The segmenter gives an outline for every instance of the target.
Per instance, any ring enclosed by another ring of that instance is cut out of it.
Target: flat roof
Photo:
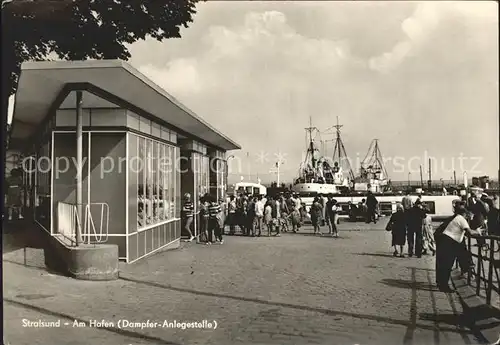
[[[225,150],[233,150],[241,148],[238,144],[226,136],[181,103],[159,86],[129,64],[121,60],[89,60],[87,61],[56,61],[26,62],[22,64],[15,100],[12,132],[11,137],[16,140],[21,139],[26,139],[32,134],[48,114],[55,101],[69,84],[78,85],[88,85],[128,104],[132,105],[155,118],[165,122],[182,132],[178,134],[186,133],[194,139],[199,139],[212,146]],[[96,107],[95,96],[91,105],[86,105],[84,96],[84,107]],[[109,106],[109,101],[100,94],[103,99]]]

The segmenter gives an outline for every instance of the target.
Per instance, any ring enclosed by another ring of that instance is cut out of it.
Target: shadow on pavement
[[[59,318],[68,320],[72,322],[76,321],[81,322],[88,324],[88,320],[81,319],[72,315],[56,312],[48,309],[9,299],[4,299],[4,302],[15,306],[32,310],[46,315],[50,315]],[[176,345],[181,345],[176,343],[172,342],[156,337],[150,336],[132,331],[122,329],[115,327],[100,327],[98,328],[104,330],[124,336],[137,339],[141,339],[145,340],[150,341],[155,344]]]
[[[424,313],[420,313],[419,316],[420,320],[430,321],[442,324],[445,324],[453,326],[457,326],[459,325],[468,327],[471,326],[470,324],[463,315],[449,314],[440,314]]]
[[[383,257],[393,258],[393,254],[387,253],[352,253],[355,255],[366,256]],[[397,259],[396,257],[395,259]]]
[[[301,305],[282,302],[276,302],[247,297],[229,295],[227,294],[215,293],[171,286],[154,282],[144,281],[139,280],[123,276],[120,276],[120,280],[138,284],[184,293],[194,294],[194,295],[228,299],[280,307],[306,311],[320,313],[330,316],[341,316],[387,323],[390,324],[427,330],[435,330],[435,327],[430,325],[413,323],[410,321],[394,319],[387,317],[365,314],[360,314],[343,311]],[[440,328],[440,331],[456,333],[462,333],[462,331],[458,332],[456,328]]]
[[[31,269],[40,270],[53,274],[61,275],[56,272],[51,271],[46,268],[44,264],[44,266],[40,265],[34,265],[26,264],[19,262],[7,259],[3,259],[2,261],[8,263],[24,267],[30,268]]]
[[[2,252],[5,254],[24,248],[30,248],[43,249],[46,243],[40,229],[37,229],[33,222],[29,220],[16,220],[18,221],[3,222],[2,235],[2,246],[3,244]]]
[[[417,270],[418,271],[434,272],[435,272],[435,269],[428,268],[414,267],[405,267],[412,270],[413,269]]]
[[[415,282],[410,280],[390,279],[382,279],[380,282],[385,285],[393,287],[401,288],[406,289],[413,289],[425,291],[434,291],[438,292],[438,290],[436,286],[428,283],[420,282]]]

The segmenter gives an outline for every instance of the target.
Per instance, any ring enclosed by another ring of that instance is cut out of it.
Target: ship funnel
[[[468,186],[468,180],[467,173],[465,172],[463,172],[463,183],[465,188],[469,187]]]

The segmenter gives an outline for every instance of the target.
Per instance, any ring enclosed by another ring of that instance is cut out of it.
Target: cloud
[[[249,12],[244,19],[244,25],[232,29],[222,26],[216,26],[210,27],[207,34],[202,38],[208,49],[200,57],[187,59],[183,58],[174,60],[165,66],[141,65],[140,69],[162,85],[181,93],[188,92],[196,92],[204,88],[199,85],[207,82],[210,87],[223,79],[224,83],[241,83],[240,77],[255,70],[273,70],[273,73],[289,73],[291,67],[294,72],[303,73],[307,67],[315,70],[340,68],[343,62],[348,62],[350,58],[349,49],[344,43],[318,39],[312,39],[301,36],[288,25],[284,14],[276,11],[268,11],[261,13]],[[217,68],[217,76],[212,73],[214,63],[218,67],[227,66],[220,76],[221,71]],[[235,61],[239,62],[237,68],[231,68]]]
[[[372,57],[369,61],[369,65],[371,69],[379,72],[389,72],[397,68],[408,57],[417,54],[420,47],[428,42],[433,37],[433,33],[438,30],[440,24],[444,21],[448,20],[452,17],[460,16],[461,23],[474,21],[478,23],[482,22],[487,23],[498,23],[498,3],[490,1],[455,1],[446,3],[432,2],[425,2],[417,4],[415,10],[410,17],[404,20],[401,24],[401,29],[405,36],[405,38],[397,43],[391,50],[378,56]]]
[[[186,59],[182,58],[180,59],[176,59],[169,62],[163,66],[156,66],[149,64],[140,66],[140,71],[150,78],[155,81],[166,90],[174,90],[181,93],[192,92],[200,92],[203,88],[202,81],[198,72],[197,63],[196,59]]]
[[[406,39],[397,43],[391,51],[370,59],[369,64],[371,69],[382,72],[388,72],[398,67],[401,62],[429,38],[439,23],[439,14],[436,8],[436,4],[431,2],[418,4],[413,14],[402,22],[401,28],[405,35]]]
[[[435,156],[474,155],[479,151],[489,158],[484,160],[484,171],[496,171],[498,148],[491,149],[491,138],[498,138],[498,40],[497,21],[485,9],[471,11],[451,3],[419,3],[412,9],[405,5],[398,14],[399,3],[380,9],[375,20],[367,24],[372,16],[361,3],[350,4],[350,22],[344,20],[343,3],[320,3],[321,11],[307,11],[307,22],[316,22],[330,18],[335,19],[313,30],[302,22],[305,3],[267,3],[237,2],[238,11],[229,13],[225,3],[210,2],[202,5],[192,28],[188,28],[182,39],[163,42],[145,41],[132,46],[132,63],[183,103],[243,146],[241,156],[244,161],[248,150],[251,157],[262,151],[272,154],[281,151],[287,153],[287,165],[283,169],[283,178],[291,179],[297,171],[306,144],[304,130],[312,116],[313,124],[323,130],[333,125],[339,115],[346,148],[350,156],[363,158],[372,138],[378,138],[386,156],[419,155],[426,149]],[[466,144],[465,140],[472,140],[472,134],[465,132],[458,146],[455,139],[443,140],[443,133],[463,133],[463,128],[474,126],[482,136],[474,139],[474,146]],[[271,162],[252,162],[252,172],[268,175]],[[332,136],[322,133],[321,138],[327,145]],[[362,31],[377,31],[366,36]]]

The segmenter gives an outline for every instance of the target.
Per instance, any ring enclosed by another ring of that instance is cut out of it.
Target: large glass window
[[[22,165],[23,175],[23,185],[25,186],[26,200],[26,204],[23,206],[34,210],[33,204],[34,206],[35,197],[34,192],[35,194],[36,182],[35,184],[37,171],[36,165],[37,159],[36,161],[36,156],[32,155],[24,158]]]
[[[51,154],[50,145],[46,144],[45,146],[41,147],[38,153],[36,162],[35,197],[35,219],[48,231],[50,231],[50,207],[51,185]]]
[[[209,161],[209,157],[203,155],[198,153],[193,153],[192,160],[192,168],[194,173],[195,183],[195,200],[199,200],[199,196],[200,197],[208,193],[209,193],[209,186],[210,188],[209,179],[210,168]]]
[[[225,198],[227,184],[226,177],[226,173],[227,165],[226,161],[219,159],[218,158],[217,165],[217,194],[218,198]]]
[[[138,153],[138,179],[137,183],[138,187],[138,227],[139,229],[166,221],[175,217],[175,166],[174,147],[154,140],[141,137],[137,137]]]

